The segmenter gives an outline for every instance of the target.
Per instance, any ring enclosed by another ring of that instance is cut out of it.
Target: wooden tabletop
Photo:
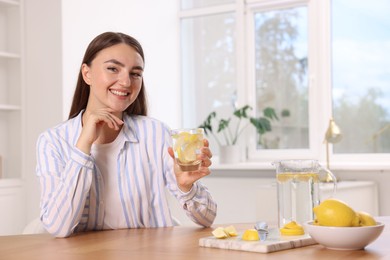
[[[390,259],[390,216],[388,217],[378,217],[377,220],[386,224],[384,231],[379,238],[363,250],[347,251],[329,250],[320,245],[316,245],[270,253],[267,254],[210,248],[200,247],[198,243],[200,238],[211,236],[211,232],[217,225],[211,228],[182,227],[144,229],[132,229],[83,233],[67,238],[54,238],[48,234],[5,236],[0,236],[0,260],[21,260],[25,259],[32,260],[36,259],[43,260],[47,259],[54,260],[69,259],[76,260],[81,259],[86,260],[91,259],[95,260],[106,259],[114,260],[119,259],[135,259],[139,260],[146,259],[170,260],[181,259],[189,260],[194,259],[210,260],[219,259],[244,259],[317,259]],[[239,230],[243,230],[247,228],[252,228],[253,224],[238,224],[234,226]]]

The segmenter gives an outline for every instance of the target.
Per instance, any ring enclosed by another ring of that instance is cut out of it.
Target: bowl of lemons
[[[314,221],[308,222],[303,225],[307,233],[318,243],[329,249],[340,250],[359,250],[364,248],[378,238],[384,229],[384,224],[376,221],[375,218],[368,213],[360,211],[356,211],[343,201],[336,199],[327,199],[313,209],[315,216]]]

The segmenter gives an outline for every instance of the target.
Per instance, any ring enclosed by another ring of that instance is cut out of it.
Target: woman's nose
[[[129,74],[127,73],[122,73],[120,74],[119,83],[121,85],[127,87],[131,85],[131,79]]]

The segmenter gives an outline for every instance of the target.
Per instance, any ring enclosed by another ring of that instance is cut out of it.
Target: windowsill
[[[357,171],[390,171],[390,163],[384,162],[376,163],[354,162],[332,162],[330,166],[331,170],[340,171],[348,171],[352,170]],[[250,161],[231,164],[219,164],[219,159],[216,155],[213,159],[213,163],[211,167],[212,170],[249,170],[247,171],[254,170],[262,170],[266,171],[275,169],[273,165],[272,166],[272,161],[268,161],[252,162]],[[321,165],[325,166],[327,162],[320,162]]]

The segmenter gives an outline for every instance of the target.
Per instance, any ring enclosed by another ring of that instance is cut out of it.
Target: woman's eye
[[[139,73],[130,73],[131,77],[134,78],[140,78],[143,76]]]
[[[107,69],[114,72],[117,72],[117,69],[114,67],[108,67]]]

